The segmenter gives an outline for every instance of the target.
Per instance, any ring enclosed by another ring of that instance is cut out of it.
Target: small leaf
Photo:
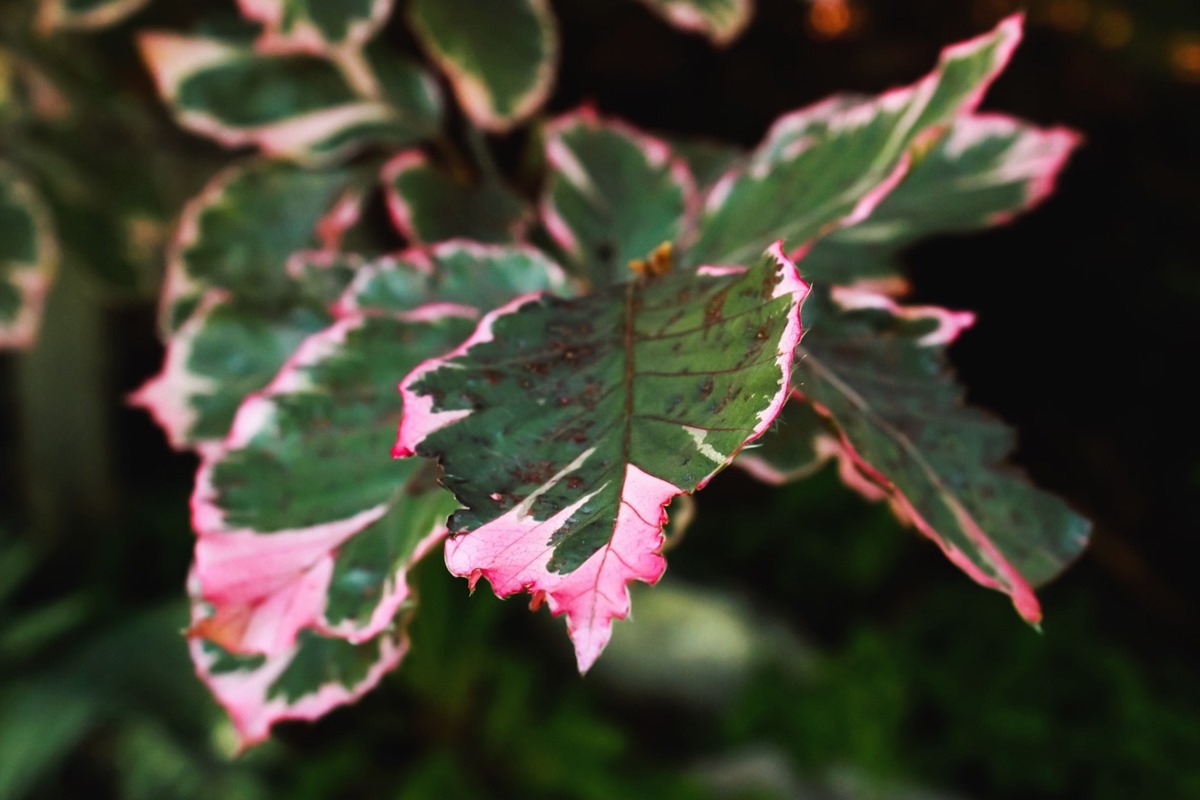
[[[147,5],[150,0],[40,0],[36,25],[43,35],[63,30],[95,30],[115,25]]]
[[[299,306],[272,315],[232,299],[222,290],[210,290],[187,322],[170,338],[162,371],[129,397],[132,404],[147,409],[166,433],[170,444],[177,449],[211,446],[226,437],[240,403],[248,394],[263,388],[307,336],[324,328],[331,319],[319,308]]]
[[[395,454],[436,457],[443,467],[443,482],[466,507],[452,515],[446,562],[454,574],[488,579],[500,597],[527,590],[566,617],[581,671],[591,666],[611,635],[612,619],[628,615],[628,581],[655,582],[665,567],[661,552],[664,509],[672,497],[698,489],[771,423],[785,399],[792,355],[800,336],[798,307],[808,289],[776,244],[756,267],[674,275],[610,287],[573,301],[542,294],[524,296],[488,314],[468,341],[447,355],[422,364],[401,382],[404,408]]]
[[[473,183],[458,180],[433,166],[420,151],[407,151],[393,158],[384,169],[383,178],[388,205],[392,219],[398,230],[414,245],[460,238],[490,243],[521,241],[532,217],[532,210],[517,194],[500,184],[486,180]]]
[[[778,119],[745,168],[733,169],[708,193],[698,239],[685,255],[687,264],[737,264],[756,253],[764,241],[784,238],[799,244],[794,254],[801,255],[813,240],[839,225],[848,225],[863,220],[906,174],[914,149],[931,140],[958,115],[975,109],[988,85],[1007,62],[1021,35],[1021,17],[1013,16],[1001,23],[994,32],[945,49],[935,71],[911,86],[867,100],[839,96]]]
[[[919,158],[903,181],[879,205],[867,219],[822,238],[804,258],[805,274],[818,282],[847,284],[860,281],[895,281],[898,251],[930,234],[964,232],[1005,223],[1048,197],[1061,169],[1081,137],[1063,128],[1042,129],[999,115],[971,115],[956,119],[944,136]]]
[[[550,125],[545,135],[549,174],[542,202],[542,216],[545,226],[579,273],[599,287],[630,277],[629,262],[643,257],[663,242],[678,242],[693,224],[698,200],[695,185],[686,163],[662,141],[617,122],[599,119],[593,112],[586,110],[560,118]]]
[[[480,313],[471,304],[490,288],[501,302],[516,289],[546,289],[551,274],[528,250],[449,243],[433,250],[437,263],[387,260],[364,266],[336,307],[345,317],[305,341],[270,385],[244,402],[223,445],[205,451],[193,497],[194,525],[199,536],[193,573],[193,596],[211,605],[203,635],[239,652],[275,653],[289,646],[304,627],[360,642],[377,634],[407,599],[406,571],[445,534],[444,520],[455,505],[426,464],[392,461],[387,454],[402,408],[394,387],[396,375],[464,340]]]
[[[470,0],[413,0],[411,10],[413,28],[426,50],[447,76],[463,108],[475,123],[489,130],[506,131],[536,111],[549,95],[558,59],[558,37],[548,0],[491,0],[481,3]]]
[[[817,292],[805,309],[805,327],[811,329],[792,379],[798,395],[832,424],[824,430],[839,436],[843,475],[869,496],[886,496],[899,516],[938,544],[949,558],[978,583],[1008,593],[1022,616],[1036,624],[1042,613],[1031,586],[1046,582],[1064,568],[1085,546],[1090,525],[1054,496],[1034,488],[1015,472],[998,466],[1014,446],[1008,428],[976,410],[962,407],[962,392],[945,368],[943,350],[972,319],[972,315],[925,307],[900,307],[887,297],[864,290],[836,288],[829,294]],[[784,410],[779,435],[808,450],[813,430],[812,422],[790,425],[794,411],[807,415],[803,406],[792,403]]]
[[[142,54],[156,81],[158,89],[181,125],[228,147],[256,145],[269,155],[324,163],[378,142],[397,147],[415,143],[435,131],[440,120],[425,106],[395,108],[375,95],[376,77],[343,71],[335,62],[311,54],[260,52],[249,46],[221,40],[159,32],[143,34],[139,41]],[[425,81],[418,67],[410,66],[408,81]]]
[[[753,12],[753,0],[642,0],[646,5],[676,27],[702,34],[718,45],[727,45],[739,36],[749,22]]]
[[[397,666],[407,650],[406,619],[402,618],[390,629],[362,643],[351,643],[305,630],[290,648],[269,656],[237,654],[203,638],[191,637],[189,647],[197,672],[229,714],[243,749],[266,740],[272,725],[281,720],[313,720],[322,716],[333,708],[353,702],[376,686],[383,676]],[[195,613],[197,621],[203,620],[203,605],[198,604]]]
[[[46,206],[34,188],[17,174],[6,162],[0,160],[0,348],[22,348],[30,346],[36,338],[46,296],[58,266],[59,254],[57,243]]]
[[[179,328],[195,309],[202,296],[211,288],[223,289],[241,302],[276,311],[292,306],[299,288],[286,269],[293,253],[320,245],[325,238],[332,247],[340,237],[345,223],[343,203],[358,196],[353,174],[345,170],[307,170],[281,163],[257,161],[230,168],[216,176],[202,192],[185,206],[169,256],[160,309],[160,325],[167,334]]]
[[[319,54],[362,45],[374,36],[386,21],[392,10],[393,0],[341,0],[333,4],[327,0],[238,0],[243,16],[263,24],[266,28],[262,40],[262,48],[275,51],[295,50]]]

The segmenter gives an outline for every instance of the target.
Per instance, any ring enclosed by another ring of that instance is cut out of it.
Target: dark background
[[[190,673],[177,632],[190,545],[186,504],[195,460],[171,452],[149,419],[121,401],[160,365],[151,300],[139,291],[98,288],[135,278],[63,279],[49,310],[42,356],[0,358],[1,465],[0,581],[19,559],[31,565],[16,591],[0,601],[0,798],[7,781],[39,797],[513,797],[710,796],[726,785],[733,797],[919,797],[913,786],[959,798],[1200,797],[1200,689],[1196,686],[1199,596],[1190,545],[1200,522],[1200,429],[1185,381],[1197,364],[1200,269],[1196,262],[1200,208],[1200,7],[1193,2],[1050,0],[1030,4],[1027,38],[983,105],[1044,125],[1067,124],[1086,136],[1047,203],[1003,229],[927,242],[906,253],[918,301],[978,311],[979,322],[951,351],[970,398],[1019,429],[1018,465],[1096,522],[1093,544],[1080,561],[1044,592],[1044,636],[1025,628],[1003,597],[973,587],[929,546],[844,490],[829,473],[785,490],[768,489],[730,470],[698,497],[700,515],[657,591],[703,618],[703,598],[715,601],[755,640],[754,653],[731,668],[712,655],[662,658],[661,673],[639,672],[633,627],[691,630],[692,618],[642,594],[595,674],[577,678],[560,622],[465,589],[430,562],[417,575],[423,599],[410,660],[378,692],[314,725],[283,724],[275,741],[233,762],[217,711]],[[754,145],[776,116],[839,91],[877,92],[923,76],[944,45],[979,34],[1018,6],[1003,0],[823,3],[761,0],[750,30],[725,51],[670,28],[633,2],[556,2],[564,53],[551,113],[588,103],[646,129]],[[168,11],[153,7],[96,44],[128,89],[160,114],[129,43],[130,29],[177,22],[206,4],[195,2]],[[178,176],[185,197],[224,156],[170,129],[159,144],[194,154],[195,173]]]

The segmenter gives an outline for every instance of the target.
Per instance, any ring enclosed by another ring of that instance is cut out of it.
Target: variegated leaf
[[[383,676],[397,666],[407,650],[407,612],[402,612],[388,629],[363,642],[356,643],[304,630],[289,647],[271,655],[235,653],[199,636],[190,636],[189,649],[198,674],[228,713],[243,749],[266,740],[272,726],[280,720],[314,720],[338,706],[353,702],[376,686]],[[204,603],[196,603],[193,614],[195,624],[203,626],[205,611]]]
[[[523,240],[533,212],[526,202],[511,190],[493,180],[483,179],[472,181],[450,175],[434,166],[420,151],[407,151],[393,158],[383,170],[383,180],[389,209],[396,228],[414,245],[460,238],[497,243]]]
[[[1021,17],[1013,16],[1001,23],[994,32],[946,49],[934,71],[910,87],[889,91],[877,98],[858,101],[839,96],[778,119],[746,166],[733,169],[707,194],[698,239],[685,255],[687,264],[737,264],[752,256],[767,241],[783,237],[797,245],[796,255],[802,254],[815,238],[838,226],[864,220],[906,173],[914,151],[931,142],[956,116],[975,109],[988,85],[1008,61],[1021,36]]]
[[[147,5],[150,0],[40,0],[36,25],[42,33],[50,33],[61,30],[91,30],[104,28],[118,23]]]
[[[617,122],[601,120],[589,109],[557,119],[546,131],[546,158],[550,168],[542,202],[542,221],[577,272],[598,287],[629,277],[628,262],[646,255],[663,242],[679,242],[693,225],[698,202],[696,186],[686,163],[662,141]]]
[[[59,253],[49,214],[44,203],[32,185],[19,176],[7,163],[0,161],[0,348],[22,348],[33,344],[40,323],[45,298],[58,265]]]
[[[1081,138],[1073,132],[1062,128],[1043,129],[1000,115],[969,115],[955,120],[942,138],[917,158],[908,175],[879,205],[867,219],[820,239],[804,258],[804,274],[817,282],[846,284],[865,281],[903,286],[896,271],[897,252],[923,237],[934,234],[964,232],[1004,223],[1048,197],[1066,160]]]
[[[475,123],[489,130],[506,131],[535,112],[548,97],[558,60],[558,36],[548,0],[489,0],[486,4],[468,0],[412,0],[411,20],[422,45],[447,76],[463,108]]]
[[[522,297],[488,314],[468,341],[447,355],[422,364],[401,382],[405,408],[395,454],[437,457],[443,469],[443,482],[465,506],[451,517],[446,561],[452,572],[475,581],[486,576],[499,596],[530,590],[557,614],[565,613],[581,671],[592,665],[611,635],[612,618],[624,618],[629,610],[627,584],[633,580],[655,582],[666,566],[660,552],[665,505],[675,496],[698,489],[771,423],[786,397],[793,351],[800,337],[799,305],[808,289],[777,245],[753,267],[683,273],[611,286],[574,301],[543,294]]]
[[[319,306],[296,305],[277,313],[265,313],[257,307],[238,302],[222,290],[209,290],[194,313],[169,340],[162,370],[130,397],[130,402],[149,411],[166,433],[170,444],[177,449],[202,448],[216,444],[227,435],[239,405],[249,394],[263,388],[306,337],[326,327],[331,317]]]
[[[143,34],[139,41],[143,57],[156,80],[159,91],[182,126],[231,148],[254,144],[270,156],[325,162],[376,143],[402,147],[428,137],[438,130],[441,107],[428,75],[413,63],[401,70],[389,63],[387,99],[367,63],[353,62],[353,68],[312,54],[261,52],[241,43],[160,32]],[[407,104],[394,104],[397,96],[408,98]]]
[[[952,561],[977,582],[1010,595],[1018,611],[1033,624],[1041,619],[1040,605],[1031,587],[1051,579],[1084,548],[1090,526],[1057,498],[1034,488],[1013,470],[1000,466],[1014,444],[1011,431],[987,415],[962,405],[962,392],[945,368],[943,350],[974,317],[930,307],[901,307],[885,296],[860,289],[835,288],[830,292],[816,292],[805,310],[806,337],[792,381],[798,398],[786,407],[773,449],[753,454],[785,479],[787,464],[773,459],[790,441],[805,454],[814,449],[840,457],[847,482],[872,498],[886,497],[901,518],[935,541]],[[827,419],[826,427],[816,427],[801,400]],[[830,435],[839,437],[837,448],[830,448]]]
[[[238,0],[243,15],[263,24],[266,28],[260,46],[273,51],[301,51],[315,53],[335,52],[344,48],[361,46],[375,35],[390,15],[393,4],[392,0],[341,0],[337,3],[326,0]]]
[[[719,45],[725,45],[737,38],[749,22],[753,12],[753,0],[641,0],[649,7],[672,24],[682,29],[700,33]]]
[[[428,464],[392,461],[387,454],[402,408],[395,389],[396,375],[461,342],[476,324],[480,300],[504,301],[516,291],[559,287],[553,276],[562,272],[531,250],[449,242],[426,254],[365,265],[336,307],[342,316],[335,324],[305,340],[271,384],[242,403],[228,438],[218,447],[205,450],[193,500],[194,523],[198,536],[192,593],[212,608],[200,634],[238,652],[276,653],[292,645],[298,632],[306,628],[356,641],[370,639],[388,624],[407,596],[406,569],[445,534],[444,519],[455,506],[454,498],[440,489]]]
[[[329,250],[336,246],[346,226],[354,221],[361,191],[352,172],[345,170],[307,170],[283,163],[256,161],[231,168],[217,175],[184,209],[168,258],[160,308],[160,326],[168,334],[178,329],[196,308],[202,296],[211,289],[221,289],[243,303],[271,311],[292,306],[301,288],[288,272],[288,262],[295,252],[323,245]]]

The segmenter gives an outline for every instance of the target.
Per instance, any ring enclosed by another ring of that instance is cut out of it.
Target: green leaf
[[[646,5],[676,27],[702,34],[718,45],[726,45],[735,40],[749,22],[753,12],[753,0],[641,0]]]
[[[461,238],[490,243],[514,242],[523,239],[533,212],[523,199],[505,186],[490,180],[464,181],[436,168],[420,151],[407,151],[393,158],[384,169],[383,180],[389,209],[396,228],[414,245]]]
[[[447,355],[424,363],[403,380],[404,409],[395,454],[437,457],[443,469],[442,483],[466,506],[451,517],[446,562],[454,574],[488,579],[500,597],[527,590],[567,617],[581,671],[591,666],[610,636],[612,619],[628,615],[628,581],[656,581],[665,566],[661,553],[664,508],[672,497],[698,489],[771,423],[785,399],[793,351],[800,337],[798,307],[807,289],[777,244],[755,267],[679,274],[613,286],[573,301],[545,295],[524,296],[488,314],[468,341]]]
[[[66,30],[96,30],[114,25],[145,7],[150,0],[40,0],[36,25],[41,33],[46,34]]]
[[[830,293],[817,292],[805,309],[805,327],[810,330],[792,380],[799,399],[808,403],[827,420],[826,434],[837,435],[843,476],[870,497],[886,497],[900,517],[937,543],[952,561],[980,584],[1007,593],[1022,616],[1035,624],[1042,615],[1031,587],[1046,582],[1062,570],[1085,546],[1090,525],[1056,497],[1031,487],[1017,472],[1000,465],[1014,445],[1011,431],[985,414],[962,405],[962,392],[946,369],[943,350],[974,317],[930,307],[901,307],[883,295],[859,289],[834,288]],[[795,410],[804,413],[802,404],[785,407],[778,435],[811,449],[812,423],[789,424]]]
[[[413,28],[425,49],[447,76],[461,105],[474,122],[488,130],[506,131],[536,111],[549,95],[558,59],[558,38],[548,0],[491,0],[481,3],[470,0],[413,0],[410,11]]]
[[[373,37],[386,21],[392,10],[392,0],[340,0],[333,2],[326,0],[238,0],[243,15],[264,25],[266,29],[262,38],[262,46],[269,50],[296,50],[317,53],[336,51],[340,48],[360,46]]]
[[[864,220],[904,175],[917,151],[958,115],[975,109],[987,87],[1007,62],[1022,33],[1019,15],[1003,21],[992,33],[945,49],[935,71],[911,86],[863,101],[839,96],[778,119],[745,168],[728,173],[708,194],[697,241],[686,253],[686,264],[737,264],[754,255],[767,242],[782,238],[797,244],[796,255],[802,254],[813,240],[836,227]]]
[[[160,323],[166,333],[174,332],[195,310],[202,296],[210,289],[223,289],[239,301],[269,311],[288,309],[295,301],[299,287],[286,268],[293,253],[322,245],[331,250],[341,235],[346,202],[360,197],[353,173],[346,170],[305,170],[285,163],[254,161],[222,171],[183,211],[168,263],[161,304]]]
[[[902,182],[879,205],[868,218],[819,240],[803,260],[805,275],[817,282],[847,284],[864,280],[896,284],[898,251],[918,240],[932,234],[965,232],[1005,223],[1043,200],[1051,191],[1064,162],[1080,140],[1077,134],[1062,128],[1043,129],[1000,115],[972,115],[958,118],[935,144],[918,158]]]
[[[19,176],[14,168],[0,159],[0,348],[22,348],[30,346],[36,337],[46,296],[58,265],[59,253],[55,236],[45,204],[32,185]]]
[[[586,110],[560,118],[548,127],[545,138],[549,175],[541,204],[544,224],[576,271],[598,287],[630,278],[629,261],[642,258],[664,242],[678,243],[693,226],[697,203],[695,184],[685,162],[674,155],[666,143],[616,122],[600,120],[593,112]]]
[[[246,399],[225,442],[204,452],[193,501],[194,525],[199,536],[192,582],[193,597],[211,606],[201,635],[238,651],[273,654],[291,646],[298,632],[307,628],[360,643],[378,634],[408,601],[407,569],[445,535],[445,518],[455,506],[453,497],[441,490],[427,464],[392,461],[388,453],[403,406],[395,388],[397,375],[459,343],[468,335],[480,313],[471,303],[490,293],[490,300],[506,300],[514,289],[553,287],[542,259],[525,250],[452,243],[432,250],[437,268],[421,254],[416,262],[386,260],[363,267],[337,307],[341,319],[305,341],[267,388]]]
[[[275,722],[289,719],[310,720],[318,718],[334,708],[353,702],[376,686],[384,675],[398,665],[408,647],[405,631],[407,621],[403,615],[392,627],[367,641],[355,644],[305,630],[287,650],[268,656],[241,656],[203,638],[191,638],[190,649],[197,672],[230,716],[243,748],[262,742]]]
[[[268,155],[314,162],[327,162],[371,145],[408,146],[436,132],[439,123],[437,103],[423,102],[399,108],[388,103],[368,62],[359,59],[337,62],[302,52],[261,52],[246,44],[160,32],[143,34],[139,40],[141,52],[165,101],[181,125],[228,147],[255,145]],[[423,87],[418,96],[434,96],[424,72],[410,64],[398,80]],[[389,81],[397,81],[394,64]]]

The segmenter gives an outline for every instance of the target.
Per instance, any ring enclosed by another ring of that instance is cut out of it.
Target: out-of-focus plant
[[[135,394],[177,446],[201,456],[192,504],[196,537],[189,644],[197,670],[229,713],[244,745],[259,742],[279,718],[314,718],[370,689],[404,657],[416,601],[406,576],[414,563],[441,546],[453,574],[489,581],[500,596],[526,591],[566,619],[581,671],[590,667],[629,608],[628,582],[661,577],[667,505],[733,463],[772,483],[798,479],[833,459],[848,485],[888,504],[979,584],[1005,592],[1029,623],[1042,618],[1033,587],[1055,576],[1085,545],[1087,522],[1001,465],[1013,442],[1007,428],[963,404],[944,362],[944,349],[972,320],[970,313],[907,305],[895,253],[924,235],[1000,224],[1042,200],[1074,145],[1075,134],[975,112],[987,87],[1012,55],[1022,33],[1019,16],[976,39],[949,48],[924,79],[876,97],[842,95],[780,117],[751,153],[669,141],[585,108],[546,121],[538,115],[552,87],[560,44],[546,0],[412,0],[399,15],[388,0],[343,3],[241,0],[242,20],[200,20],[192,32],[145,31],[137,40],[159,92],[181,126],[243,153],[184,207],[169,252],[158,319],[168,349],[162,372]],[[724,44],[744,26],[750,4],[679,0],[646,3],[674,23]],[[111,22],[138,4],[111,2],[39,15],[44,27]],[[494,138],[527,125],[529,152],[514,165],[495,157]],[[32,232],[42,217],[31,190],[17,187],[5,195]],[[6,277],[39,262],[24,251],[4,262]],[[402,27],[420,52],[392,44]],[[376,205],[386,207],[390,230],[377,224]]]

